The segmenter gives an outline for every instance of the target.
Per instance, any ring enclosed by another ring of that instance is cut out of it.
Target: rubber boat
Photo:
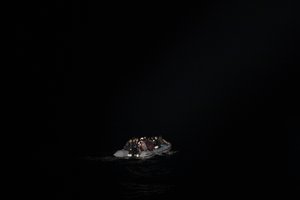
[[[127,159],[145,159],[150,158],[156,155],[161,155],[170,151],[172,146],[170,142],[168,142],[160,137],[153,137],[149,138],[144,137],[137,139],[138,138],[131,139],[127,142],[123,149],[116,151],[114,154],[115,157]]]

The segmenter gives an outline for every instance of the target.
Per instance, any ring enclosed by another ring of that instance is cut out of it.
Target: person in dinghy
[[[171,143],[167,141],[160,136],[159,137],[155,136],[156,137],[150,137],[132,138],[126,142],[125,147],[124,145],[123,149],[119,150],[114,153],[114,156],[120,158],[128,158],[143,159],[150,158],[156,155],[161,155],[161,154],[169,152],[171,149]]]

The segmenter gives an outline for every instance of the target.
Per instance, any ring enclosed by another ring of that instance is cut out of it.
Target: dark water
[[[77,160],[78,167],[77,168],[79,174],[76,177],[73,184],[77,188],[78,198],[87,199],[107,198],[136,199],[144,198],[148,199],[159,196],[168,196],[175,191],[178,185],[177,181],[181,178],[175,176],[180,174],[176,166],[176,158],[178,158],[178,152],[174,151],[169,154],[162,156],[157,156],[151,159],[145,160],[130,160],[118,159],[111,156],[89,156],[83,157]]]
[[[74,170],[72,174],[66,182],[66,189],[73,199],[152,199],[157,197],[167,199],[180,196],[186,197],[201,193],[207,193],[210,184],[207,180],[207,171],[197,171],[206,168],[204,160],[202,169],[199,164],[188,163],[188,160],[185,160],[182,152],[172,151],[169,155],[158,156],[145,160],[132,160],[118,159],[111,156],[104,156],[100,155],[94,156],[86,156],[78,158],[75,164]]]
[[[159,156],[146,160],[131,160],[117,159],[111,156],[107,155],[86,156],[78,158],[73,167],[73,171],[65,183],[65,194],[69,194],[70,199],[149,199],[158,198],[162,199],[193,198],[196,196],[209,195],[212,197],[222,195],[236,195],[238,191],[248,190],[250,187],[245,185],[245,179],[237,179],[235,173],[234,178],[229,174],[233,171],[226,173],[219,168],[224,168],[225,164],[221,166],[213,166],[206,160],[193,160],[185,156],[186,152],[176,151],[172,151],[169,155]]]

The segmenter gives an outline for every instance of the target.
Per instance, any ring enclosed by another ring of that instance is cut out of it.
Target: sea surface
[[[174,150],[169,153],[164,155],[158,155],[149,159],[143,160],[121,159],[111,156],[113,152],[102,153],[101,155],[90,155],[78,157],[72,168],[72,173],[65,181],[65,192],[69,194],[72,199],[151,199],[155,198],[172,199],[178,197],[187,197],[192,198],[195,194],[206,193],[211,185],[207,180],[207,166],[203,160],[201,169],[200,162],[194,164],[192,160],[188,161],[182,152]],[[202,169],[203,171],[198,171]]]
[[[174,148],[167,154],[161,155],[157,155],[151,158],[143,160],[129,159],[120,159],[113,156],[114,148],[106,148],[110,151],[90,152],[75,154],[58,154],[61,159],[46,157],[44,165],[48,170],[49,177],[40,179],[44,184],[47,180],[47,188],[40,186],[40,188],[46,188],[41,191],[42,195],[49,194],[55,194],[55,199],[80,199],[84,200],[99,199],[142,199],[144,200],[157,198],[162,199],[194,199],[208,196],[211,198],[230,197],[245,198],[262,192],[267,193],[266,186],[271,181],[264,176],[267,172],[259,162],[253,162],[257,158],[252,158],[239,148],[240,151],[235,150],[231,151],[221,148],[221,146],[213,151],[205,151],[205,145],[195,145],[198,143],[191,140],[182,142],[185,146],[174,145]]]
[[[180,153],[176,151],[172,151],[168,154],[158,156],[149,159],[143,160],[119,159],[109,155],[105,156],[88,156],[79,158],[77,161],[78,176],[73,181],[73,185],[77,187],[78,198],[87,199],[99,199],[103,198],[108,199],[152,199],[155,197],[167,197],[175,191],[178,184],[180,173],[177,168],[176,159]]]

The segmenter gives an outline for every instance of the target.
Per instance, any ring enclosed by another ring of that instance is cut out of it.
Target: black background
[[[260,191],[271,183],[281,185],[281,177],[289,177],[283,181],[292,189],[299,184],[299,123],[297,77],[296,73],[299,62],[297,51],[299,45],[297,4],[287,2],[262,2],[242,1],[238,2],[200,1],[198,5],[173,3],[164,5],[151,3],[116,3],[112,5],[85,1],[68,3],[64,0],[49,3],[20,5],[17,24],[17,55],[22,64],[31,72],[29,88],[34,97],[29,101],[32,109],[31,133],[28,137],[30,164],[27,170],[36,196],[40,193],[52,198],[67,199],[65,191],[67,187],[71,199],[73,190],[69,188],[66,179],[71,176],[75,169],[74,162],[78,157],[101,154],[113,151],[122,146],[128,137],[135,135],[150,135],[161,134],[173,143],[174,147],[189,160],[185,163],[177,163],[185,169],[194,171],[196,176],[202,177],[203,169],[199,163],[206,161],[205,180],[210,180],[209,188],[216,192],[220,188],[225,189],[228,182],[235,182],[229,187],[237,187],[242,184],[249,185],[249,191],[258,192],[252,185],[259,185]],[[288,164],[286,159],[287,153],[286,140],[288,134]]]

